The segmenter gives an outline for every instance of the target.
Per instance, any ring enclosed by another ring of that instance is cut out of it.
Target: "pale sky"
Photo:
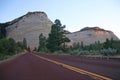
[[[87,26],[92,27],[97,26],[101,28],[113,31],[117,37],[119,37],[120,39],[120,4],[120,0],[0,0],[0,11],[1,9],[0,16],[0,23],[7,22],[19,17],[26,14],[27,12],[40,11],[44,11],[48,16],[48,18],[54,22],[55,19],[60,19],[61,23],[64,25],[66,25],[66,29],[72,32],[77,31],[78,31],[83,28]]]

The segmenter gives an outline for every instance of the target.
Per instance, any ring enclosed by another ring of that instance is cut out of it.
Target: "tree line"
[[[97,55],[110,56],[119,55],[120,53],[120,41],[116,41],[111,38],[112,39],[105,39],[107,40],[103,43],[100,43],[100,41],[98,41],[93,44],[88,45],[84,45],[82,42],[82,44],[78,43],[74,43],[73,45],[74,46],[69,49],[70,51],[68,52],[74,55]]]
[[[11,38],[7,39],[8,38],[3,38],[1,39],[0,40],[0,61],[2,59],[6,59],[8,57],[13,55],[18,54],[21,52],[23,52],[23,50],[27,49],[25,50],[29,49],[27,47],[26,40],[24,37],[23,42],[15,42],[15,40]]]

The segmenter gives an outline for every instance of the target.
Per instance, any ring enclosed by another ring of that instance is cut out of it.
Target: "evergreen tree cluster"
[[[26,44],[23,43],[25,42],[18,42],[16,43],[14,39],[10,38],[9,39],[5,38],[1,38],[3,39],[0,39],[0,59],[3,59],[7,56],[9,56],[17,54],[21,52],[26,48]],[[23,39],[23,41],[24,41],[24,40]]]
[[[86,47],[83,43],[79,44],[81,43],[75,43],[72,45],[74,46],[69,49],[73,55],[74,54],[76,53],[72,53],[76,51],[77,51],[76,54],[84,55],[94,55],[92,54],[97,55],[103,55],[107,56],[111,55],[111,56],[120,54],[120,41],[116,41],[112,39],[105,39],[107,40],[103,43],[100,43],[100,41],[95,42],[94,44],[86,45]]]
[[[8,23],[0,23],[0,39],[7,37],[6,36],[6,29],[5,28],[10,24]]]
[[[60,21],[61,20],[56,19],[54,23],[51,28],[51,31],[48,38],[47,39],[42,35],[44,34],[40,34],[39,39],[40,40],[39,45],[38,51],[39,51],[44,48],[45,49],[47,49],[51,52],[58,51],[62,49],[61,46],[62,44],[66,42],[70,42],[70,41],[65,35],[66,31],[64,30],[65,26],[64,24],[63,27]]]
[[[46,46],[46,37],[43,37],[45,36],[41,33],[39,37],[39,44],[38,51],[45,52],[47,51]]]
[[[17,42],[16,44],[15,40],[11,38],[7,39],[6,36],[6,28],[9,24],[9,22],[5,23],[0,23],[0,59],[3,59],[7,57],[7,56],[11,56],[12,55],[17,54],[25,49],[27,49],[27,43],[25,38],[24,38],[23,42]]]

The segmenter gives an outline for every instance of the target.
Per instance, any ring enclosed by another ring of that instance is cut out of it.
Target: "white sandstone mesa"
[[[7,31],[7,38],[12,38],[17,42],[22,42],[25,37],[27,41],[27,45],[31,47],[31,48],[38,47],[39,45],[39,36],[42,32],[45,37],[48,37],[49,32],[50,34],[51,27],[53,23],[47,16],[48,15],[44,12],[28,12],[28,13],[12,21],[11,20],[9,27],[8,25],[6,29]],[[106,38],[110,39],[113,38],[115,40],[119,40],[116,36],[112,31],[105,30],[98,27],[86,27],[79,31],[71,33],[67,33],[66,36],[72,41],[66,44],[71,45],[74,43],[78,43],[79,41],[79,43],[83,42],[84,45],[87,45],[95,43],[96,41],[100,41],[100,43],[101,43],[105,42]]]
[[[11,20],[11,25],[10,25],[6,28],[7,32],[7,37],[9,38],[13,38],[14,40],[18,42],[19,40],[19,42],[23,41],[24,38],[26,38],[28,46],[33,47],[38,47],[39,43],[39,36],[42,32],[44,36],[47,37],[48,37],[48,33],[49,33],[51,29],[51,25],[53,24],[51,20],[47,17],[46,13],[42,12],[28,12],[27,14],[23,16],[12,21]]]
[[[111,39],[115,40],[119,40],[119,38],[111,31],[102,29],[98,27],[86,27],[80,30],[81,31],[74,32],[70,34],[65,35],[69,38],[70,38],[71,42],[70,41],[71,44],[76,43],[80,42],[79,43],[83,42],[84,46],[85,45],[95,44],[93,43],[100,41],[98,42],[102,43],[106,41],[106,39],[112,40]]]

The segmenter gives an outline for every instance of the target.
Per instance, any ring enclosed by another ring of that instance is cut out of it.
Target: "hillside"
[[[28,13],[10,22],[9,23],[9,27],[8,25],[6,29],[7,31],[7,38],[13,38],[16,42],[21,41],[19,42],[23,41],[24,38],[26,38],[28,46],[33,47],[38,47],[39,43],[39,36],[42,32],[45,37],[48,37],[48,35],[51,29],[51,25],[54,23],[46,16],[48,15],[44,12],[28,12]],[[92,44],[98,41],[100,41],[100,43],[106,42],[104,41],[108,38],[109,39],[113,38],[115,40],[119,40],[117,36],[111,31],[105,30],[98,27],[86,27],[84,28],[79,31],[71,33],[72,32],[66,31],[66,35],[71,41],[71,42],[67,44],[69,45],[73,45],[71,44],[76,43],[80,42],[79,43],[83,42],[84,45],[87,45]]]
[[[100,43],[101,43],[105,42],[107,38],[109,39],[113,38],[113,40],[119,40],[117,36],[111,31],[105,30],[98,27],[86,27],[84,28],[79,31],[71,33],[66,35],[69,39],[70,37],[71,42],[68,44],[78,43],[79,41],[79,43],[83,42],[84,45],[94,44],[96,42],[100,41]]]
[[[49,32],[50,32],[52,23],[47,16],[46,13],[42,12],[28,12],[27,14],[14,20],[10,22],[10,25],[6,28],[7,32],[7,37],[10,38],[10,37],[16,40],[17,42],[20,41],[20,42],[23,41],[23,38],[26,38],[27,42],[27,44],[31,47],[38,47],[39,43],[38,45],[39,41],[39,36],[42,32],[43,34],[43,35],[47,37]]]

